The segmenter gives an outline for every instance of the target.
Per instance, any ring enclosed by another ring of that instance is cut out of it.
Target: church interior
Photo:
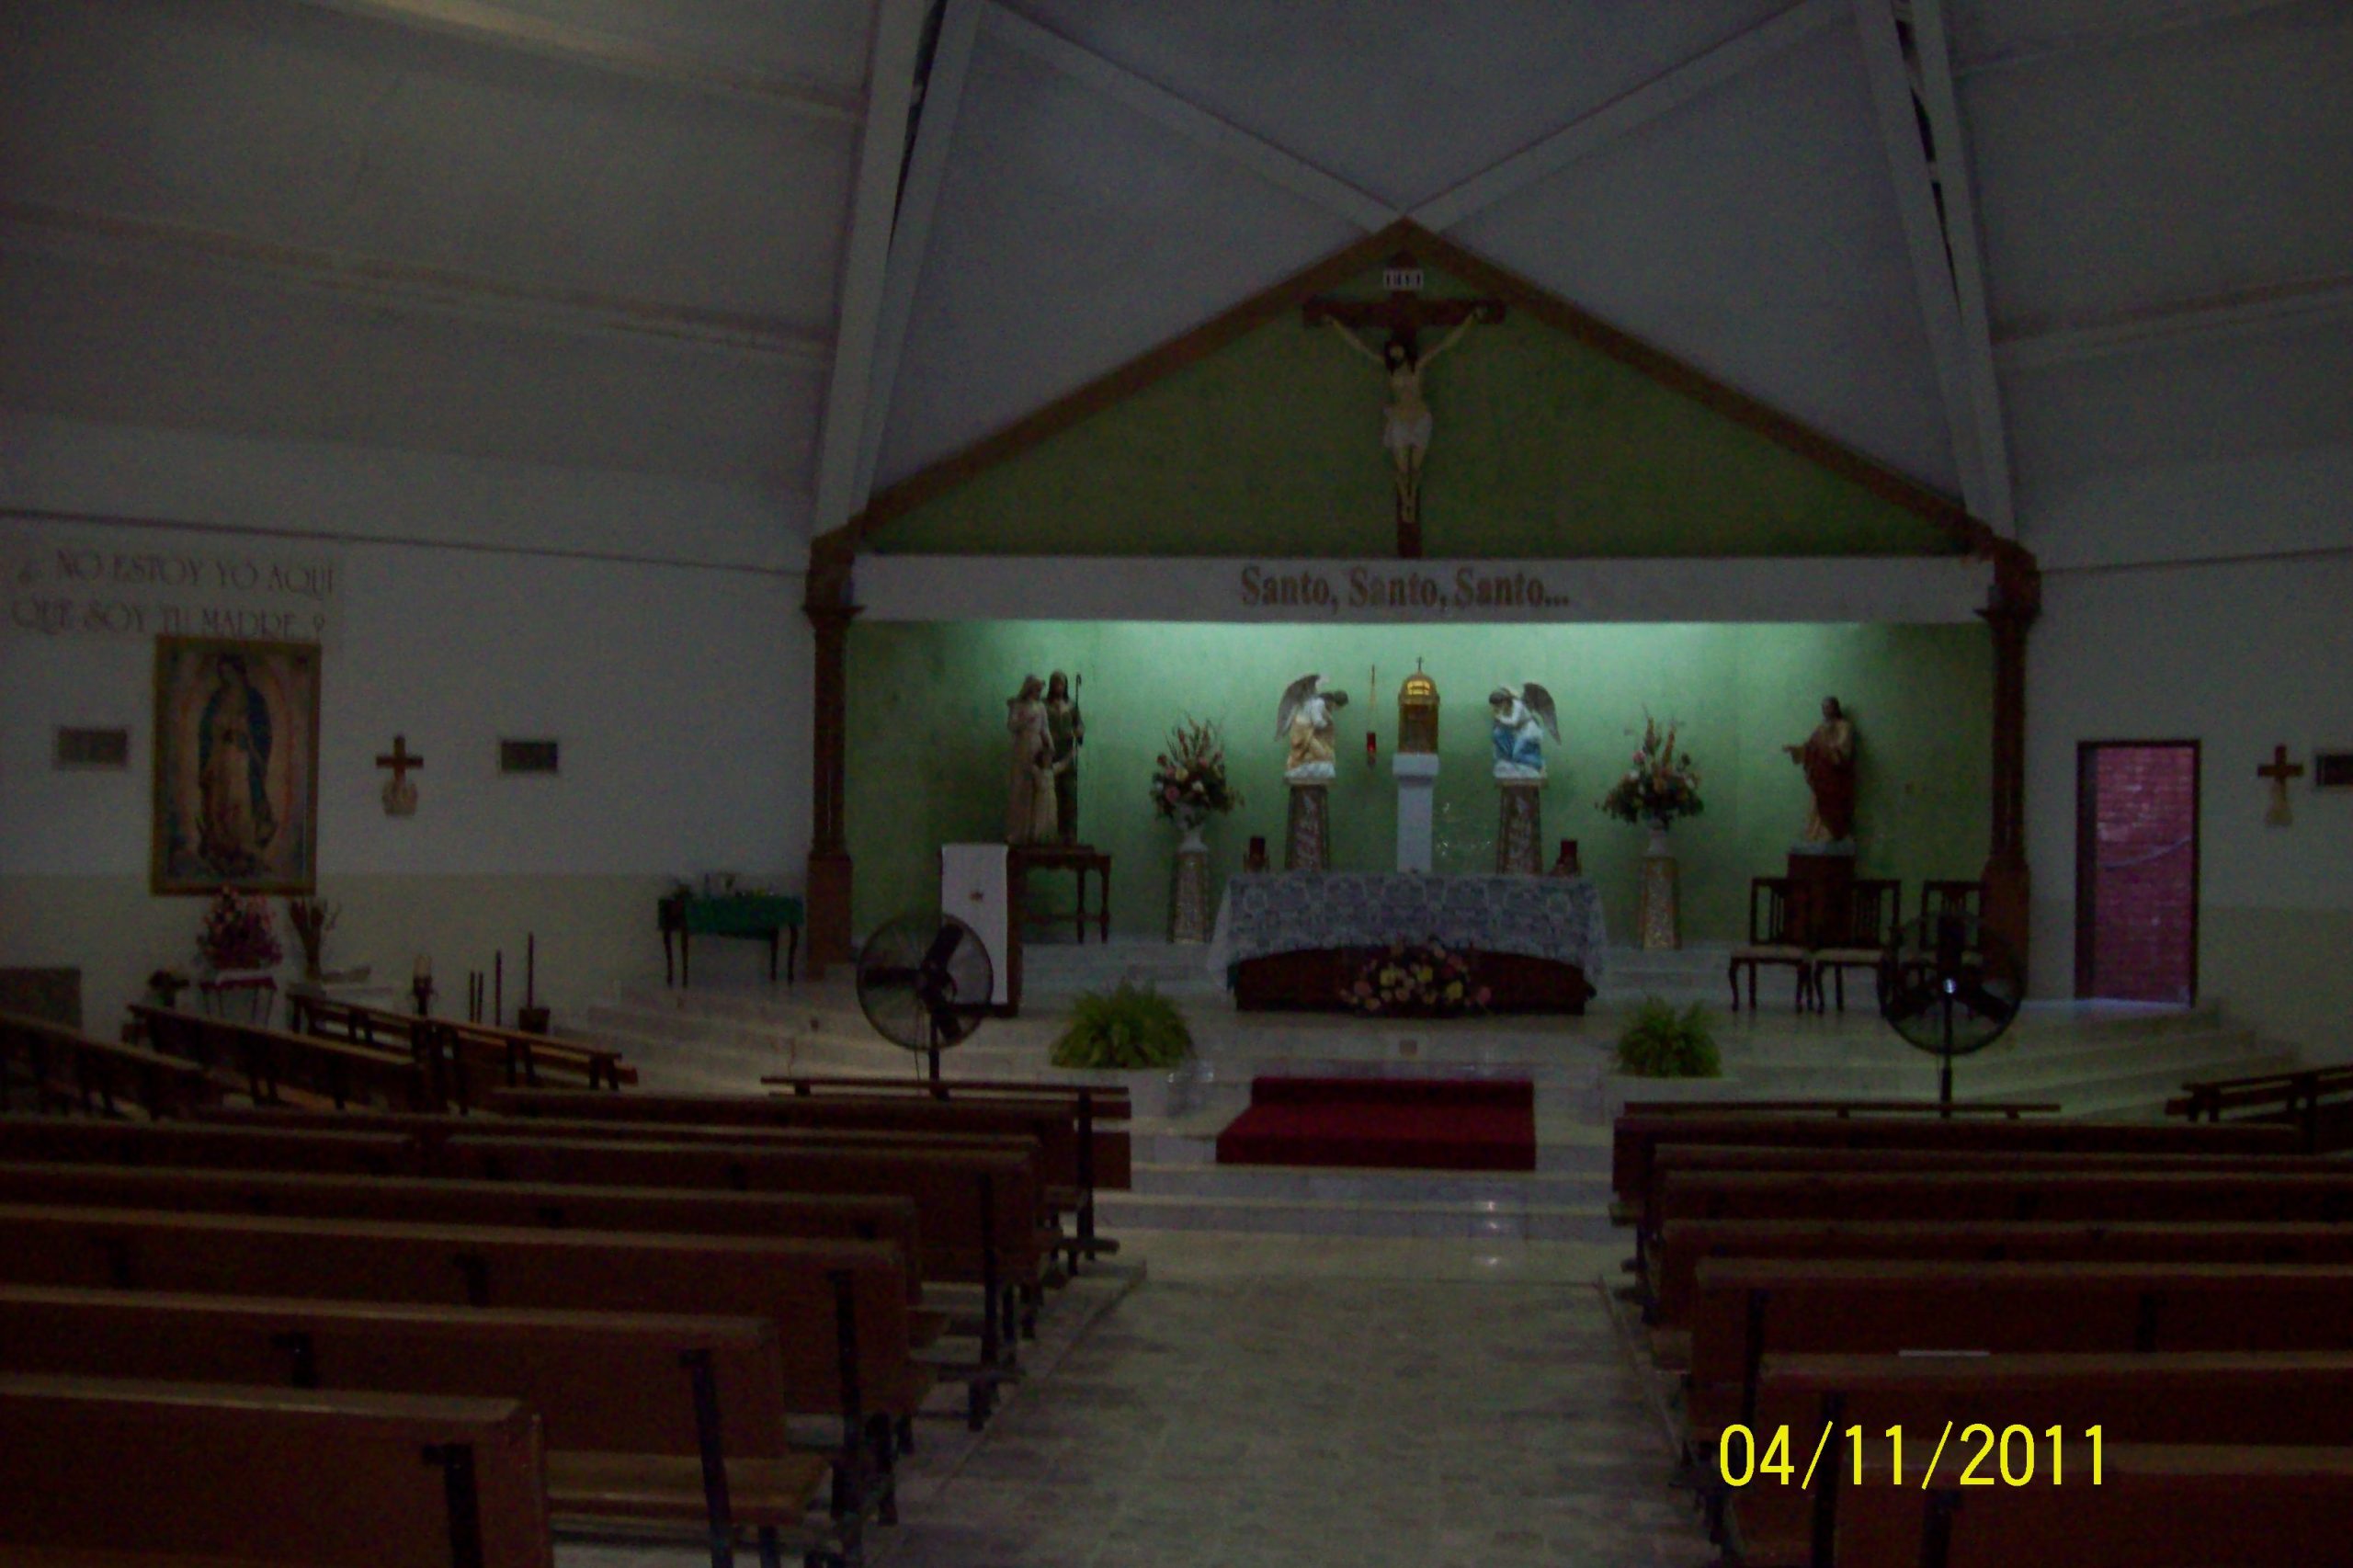
[[[0,17],[0,1562],[37,1568],[995,1568],[2295,1565],[2353,1562],[2353,8],[2340,0],[1455,0],[1438,6],[1192,0],[9,0]]]

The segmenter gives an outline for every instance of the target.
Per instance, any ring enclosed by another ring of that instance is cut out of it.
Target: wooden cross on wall
[[[1419,333],[1432,327],[1460,328],[1473,321],[1489,324],[1504,320],[1506,302],[1495,298],[1426,299],[1422,294],[1425,272],[1412,252],[1399,252],[1384,267],[1385,299],[1365,300],[1325,295],[1313,296],[1302,302],[1303,322],[1311,326],[1331,323],[1347,330],[1349,335],[1374,329],[1386,335],[1378,354],[1358,338],[1358,350],[1380,361],[1392,347],[1401,348],[1411,368],[1415,398],[1422,397],[1418,367],[1425,365]],[[1397,372],[1392,367],[1392,429],[1383,437],[1397,470],[1396,507],[1397,553],[1411,560],[1423,555],[1419,509],[1420,462],[1431,435],[1427,416],[1422,422],[1418,444],[1408,456],[1395,432]]]
[[[2284,744],[2277,744],[2273,761],[2256,769],[2257,777],[2269,779],[2272,785],[2272,796],[2266,818],[2267,825],[2289,826],[2293,822],[2288,787],[2291,780],[2303,776],[2307,770],[2303,765],[2289,763],[2288,749]]]
[[[421,770],[425,759],[407,751],[404,734],[396,734],[392,753],[378,756],[375,760],[378,767],[392,769],[392,778],[384,788],[382,798],[387,814],[402,816],[414,814],[416,802],[415,786],[407,780],[406,774],[413,769]]]

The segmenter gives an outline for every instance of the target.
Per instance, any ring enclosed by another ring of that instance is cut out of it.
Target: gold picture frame
[[[213,893],[225,887],[254,894],[310,894],[316,887],[318,755],[321,650],[314,644],[166,636],[156,639],[151,891],[157,895]]]

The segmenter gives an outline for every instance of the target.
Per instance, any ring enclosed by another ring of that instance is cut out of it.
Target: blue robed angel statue
[[[1495,776],[1501,779],[1537,779],[1545,776],[1543,743],[1547,737],[1556,744],[1561,740],[1554,700],[1544,687],[1530,681],[1518,687],[1499,687],[1490,694]]]
[[[273,738],[268,703],[250,681],[244,661],[233,654],[221,657],[213,669],[218,685],[204,705],[199,738],[199,857],[211,870],[228,876],[246,876],[257,870],[278,826],[268,801],[267,785]]]

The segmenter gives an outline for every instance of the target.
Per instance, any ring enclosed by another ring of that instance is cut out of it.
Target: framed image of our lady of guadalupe
[[[313,645],[163,636],[156,644],[152,890],[156,894],[212,893],[226,886],[249,893],[310,894],[316,882],[320,649]]]

